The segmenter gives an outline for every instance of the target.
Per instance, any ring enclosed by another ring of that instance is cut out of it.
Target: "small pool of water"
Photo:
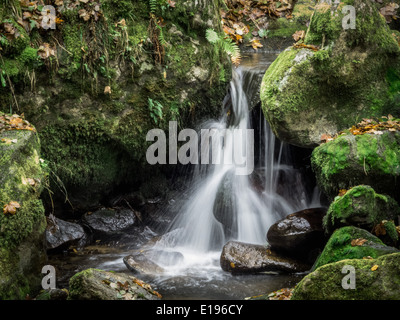
[[[132,252],[122,248],[108,246],[97,245],[87,247],[81,251],[62,254],[50,255],[48,263],[56,267],[57,288],[68,288],[69,279],[76,273],[89,268],[93,268],[124,273],[134,276],[150,284],[154,290],[158,291],[165,300],[240,300],[250,297],[268,293],[284,288],[292,288],[299,282],[304,275],[300,274],[268,274],[246,275],[233,275],[222,270],[219,265],[219,252],[214,252],[195,256],[185,255],[185,260],[177,266],[171,267],[166,266],[164,274],[145,274],[137,275],[128,270],[122,259]]]

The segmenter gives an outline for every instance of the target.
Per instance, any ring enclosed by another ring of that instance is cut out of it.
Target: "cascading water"
[[[169,260],[168,265],[164,265],[167,271],[173,274],[179,274],[194,267],[198,271],[200,267],[211,268],[219,268],[219,255],[224,244],[230,240],[234,240],[257,244],[266,244],[266,232],[274,222],[290,213],[306,208],[307,202],[303,184],[298,179],[298,174],[287,162],[287,146],[280,144],[276,157],[277,141],[264,117],[260,116],[260,147],[265,153],[260,155],[259,167],[250,175],[236,175],[236,163],[225,163],[205,165],[197,165],[193,174],[193,185],[190,191],[190,196],[172,223],[165,237],[156,244],[156,247],[166,254],[159,254],[158,263]],[[218,129],[214,132],[231,132],[238,129],[244,131],[252,128],[251,108],[258,95],[262,76],[276,55],[264,55],[265,59],[255,65],[244,62],[234,70],[230,87],[230,93],[224,104],[224,114],[219,121],[209,121],[201,125],[203,129]],[[224,139],[216,139],[217,143],[212,145],[212,153],[218,156],[242,151],[243,140],[231,139],[229,135],[225,135]],[[278,177],[282,172],[291,180],[289,185],[291,189],[295,189],[295,198],[290,198],[290,192],[284,190],[278,193]],[[182,255],[178,264],[165,258],[171,251]]]
[[[148,271],[140,274],[140,279],[149,283],[167,299],[241,299],[245,297],[264,293],[291,286],[299,280],[301,276],[294,274],[266,274],[234,276],[222,270],[220,264],[221,251],[226,241],[235,240],[256,244],[266,244],[266,234],[271,224],[291,213],[310,207],[319,207],[318,192],[313,199],[309,199],[302,173],[294,167],[290,154],[292,149],[275,138],[259,107],[259,90],[262,77],[269,65],[273,62],[277,54],[251,54],[250,59],[244,59],[238,68],[234,69],[229,93],[223,103],[224,115],[217,121],[210,120],[202,124],[201,129],[218,129],[210,132],[226,132],[225,139],[209,139],[215,143],[211,149],[210,157],[222,155],[227,156],[233,153],[243,154],[244,141],[240,139],[233,139],[229,132],[236,130],[255,129],[255,169],[250,175],[237,175],[236,171],[241,165],[236,162],[204,165],[193,165],[194,170],[190,180],[191,186],[188,190],[180,190],[178,197],[170,198],[171,204],[160,209],[154,214],[164,222],[163,212],[167,216],[179,210],[168,229],[163,231],[161,237],[156,237],[152,230],[146,226],[148,236],[143,235],[144,239],[132,244],[135,250],[127,252],[123,249],[114,253],[88,256],[86,260],[79,262],[80,267],[84,266],[129,273],[123,260],[129,253],[147,263]],[[158,267],[151,271],[155,263]],[[153,227],[159,230],[161,226]]]

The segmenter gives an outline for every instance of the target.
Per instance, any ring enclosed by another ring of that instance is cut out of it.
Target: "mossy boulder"
[[[318,258],[313,267],[314,270],[324,265],[342,260],[349,259],[376,258],[383,255],[400,251],[393,247],[387,246],[377,237],[363,229],[351,226],[347,226],[336,230],[331,236],[321,254]]]
[[[324,216],[323,223],[324,228],[327,233],[332,233],[334,230],[344,226],[350,225],[359,227],[368,230],[372,230],[376,225],[385,220],[396,220],[400,214],[400,207],[394,199],[388,196],[376,193],[370,186],[361,185],[354,187],[347,191],[344,195],[336,197],[329,207],[326,215]]]
[[[301,147],[312,148],[318,146],[322,134],[334,134],[353,125],[357,119],[386,115],[390,113],[398,114],[397,102],[399,98],[398,83],[400,79],[398,67],[400,48],[394,36],[372,1],[351,0],[340,2],[339,7],[322,2],[317,5],[304,40],[304,44],[318,46],[319,50],[315,51],[305,48],[290,47],[282,52],[266,72],[261,87],[261,97],[264,114],[278,138],[284,141]],[[341,12],[346,4],[354,6],[356,13],[356,29],[342,29],[342,21],[349,12]]]
[[[100,270],[91,268],[82,271],[74,275],[69,282],[69,291],[68,300],[158,300],[162,297],[159,293],[151,289],[150,285],[134,277],[125,274]]]
[[[394,253],[379,257],[376,259],[349,259],[324,265],[302,279],[296,286],[292,295],[291,300],[400,300],[400,253]],[[355,277],[355,289],[344,289],[341,282],[348,280],[344,279],[349,273],[349,266],[354,267]]]
[[[0,217],[0,300],[11,299],[25,299],[27,294],[32,295],[39,290],[42,276],[41,269],[46,264],[45,237],[46,220],[43,205],[39,197],[45,183],[46,175],[40,164],[40,143],[36,132],[25,130],[13,130],[0,133],[0,206],[1,210]],[[11,202],[16,202],[19,206],[13,215],[9,210],[3,211],[4,207]]]
[[[398,201],[400,197],[399,189],[400,161],[400,133],[396,132],[383,131],[383,134],[378,135],[374,134],[367,134],[359,135],[345,134],[341,135],[335,139],[319,146],[313,150],[311,160],[312,168],[316,176],[318,186],[332,201],[341,189],[346,189],[362,184],[371,186],[376,192],[389,195]]]

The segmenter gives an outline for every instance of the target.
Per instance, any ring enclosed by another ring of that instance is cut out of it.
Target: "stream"
[[[201,129],[254,130],[255,139],[254,143],[255,169],[250,175],[236,175],[237,166],[236,162],[194,166],[190,179],[190,186],[183,194],[171,195],[167,206],[160,206],[153,214],[158,222],[149,226],[141,226],[112,240],[99,241],[78,251],[49,256],[49,263],[56,266],[58,286],[67,287],[69,278],[75,273],[88,268],[96,268],[131,274],[122,259],[134,252],[154,252],[150,259],[163,269],[163,273],[152,273],[136,275],[140,279],[147,282],[167,300],[234,300],[269,293],[280,289],[293,287],[305,274],[289,274],[267,273],[252,275],[233,275],[222,270],[219,263],[222,248],[227,241],[233,240],[257,244],[266,244],[266,233],[271,225],[291,213],[307,208],[320,206],[317,189],[311,191],[299,169],[294,167],[290,147],[278,141],[273,134],[262,114],[258,97],[262,77],[270,64],[274,61],[279,53],[260,53],[246,56],[239,67],[234,69],[229,92],[222,105],[222,114],[220,119],[211,119],[199,127]],[[223,140],[216,139],[212,149],[213,156],[242,151],[245,140],[229,139],[225,136]],[[163,215],[173,218],[163,220]]]

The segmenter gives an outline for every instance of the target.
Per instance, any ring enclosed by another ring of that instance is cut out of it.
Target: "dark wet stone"
[[[47,218],[46,239],[46,245],[47,249],[54,249],[63,246],[71,245],[75,245],[79,243],[86,238],[85,232],[82,226],[78,224],[62,220],[58,218],[54,217],[53,219]]]
[[[92,213],[86,213],[82,219],[84,224],[91,228],[95,232],[107,234],[117,233],[126,229],[134,226],[137,219],[135,214],[132,210],[128,209],[114,209],[102,208]]]
[[[326,212],[326,208],[310,208],[289,215],[285,218],[277,222],[271,226],[267,233],[267,240],[273,250],[292,256],[303,259],[310,263],[314,261],[316,257],[323,249],[327,241],[322,225],[322,220]]]
[[[224,231],[225,237],[228,239],[236,237],[238,232],[236,224],[234,218],[236,216],[237,206],[236,202],[235,193],[233,190],[235,176],[233,171],[228,171],[225,175],[218,189],[215,200],[213,208],[213,213],[215,218],[222,224]]]
[[[229,241],[223,248],[220,259],[220,264],[222,269],[233,274],[252,274],[270,272],[280,272],[291,273],[304,272],[310,270],[310,265],[298,261],[292,258],[282,256],[271,250],[268,246],[252,244],[235,241]]]
[[[130,255],[123,258],[123,261],[128,269],[134,273],[137,274],[159,274],[164,272],[164,269],[150,259],[145,254],[141,253],[137,253],[137,254]]]

